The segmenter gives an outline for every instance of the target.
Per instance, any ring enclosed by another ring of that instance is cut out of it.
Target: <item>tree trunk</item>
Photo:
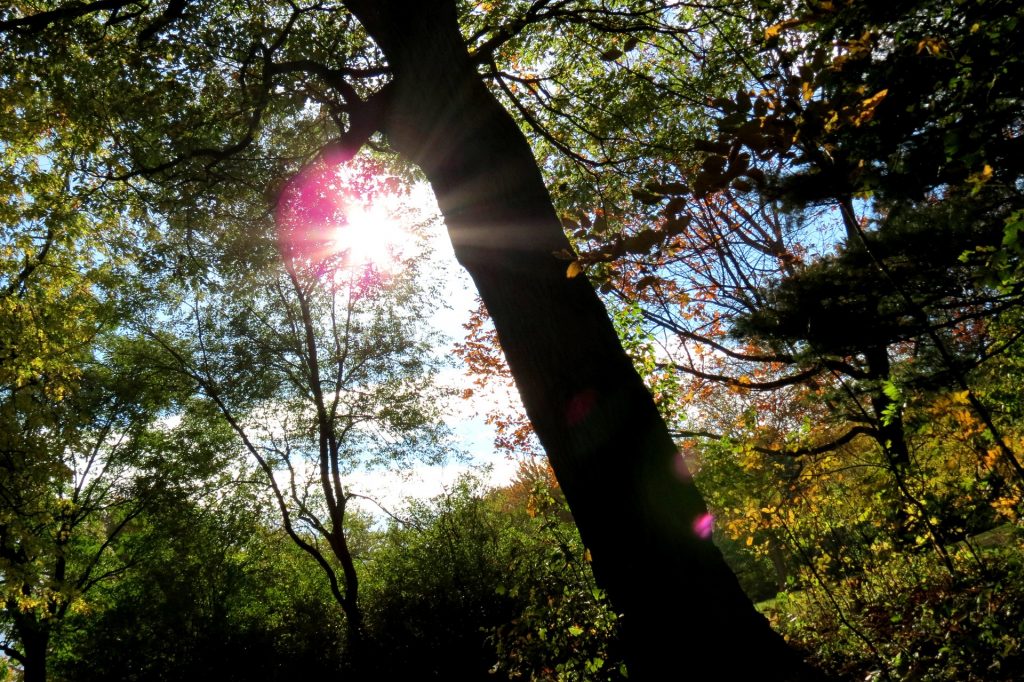
[[[905,470],[909,466],[910,461],[902,415],[902,407],[889,397],[880,385],[870,397],[875,420],[876,440],[884,451],[887,461],[893,469]],[[891,367],[886,346],[874,346],[865,350],[864,354],[870,376],[881,384],[891,378]]]
[[[484,85],[471,64],[458,28],[454,0],[392,3],[368,0],[348,3],[388,59],[393,76],[389,113],[384,124],[392,147],[423,168],[438,198],[459,262],[469,271],[491,316],[527,412],[548,455],[586,545],[592,550],[594,573],[623,617],[626,654],[631,680],[665,679],[666,671],[676,670],[681,679],[700,662],[712,665],[721,679],[794,680],[814,677],[755,610],[709,538],[710,518],[650,395],[619,342],[601,302],[584,276],[567,278],[568,260],[555,254],[570,249],[527,141],[513,120]]]
[[[38,621],[30,615],[14,618],[15,629],[21,644],[24,656],[23,664],[23,682],[45,682],[47,678],[47,653],[50,631],[47,625]]]

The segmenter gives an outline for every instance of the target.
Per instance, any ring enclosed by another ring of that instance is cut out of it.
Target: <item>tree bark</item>
[[[570,249],[529,146],[513,119],[487,89],[471,63],[458,27],[454,1],[390,2],[353,0],[347,3],[386,55],[393,77],[385,131],[393,148],[422,167],[437,196],[458,260],[469,271],[492,318],[525,407],[564,492],[583,539],[592,552],[594,573],[623,617],[624,641],[631,680],[666,679],[666,670],[681,678],[700,678],[694,669],[711,664],[722,679],[797,680],[815,676],[758,614],[710,540],[707,510],[646,388],[620,344],[604,308],[585,277],[567,278],[568,261],[556,254]]]
[[[24,657],[22,664],[23,665],[23,682],[45,682],[47,678],[47,654],[50,632],[48,625],[37,620],[30,615],[24,616],[15,616],[14,621],[15,629],[21,644]]]

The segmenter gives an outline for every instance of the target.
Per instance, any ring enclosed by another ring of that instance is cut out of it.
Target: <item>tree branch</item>
[[[859,425],[853,427],[841,436],[827,443],[821,445],[789,449],[752,446],[753,450],[762,454],[795,457],[813,456],[834,450],[850,442],[859,435],[866,435],[874,437],[874,429],[867,426]],[[703,438],[709,440],[724,440],[727,435],[704,431],[679,430],[671,432],[672,436],[678,438]]]
[[[132,0],[99,0],[90,3],[74,2],[61,8],[7,20],[0,21],[0,32],[15,31],[25,34],[37,33],[45,29],[52,23],[68,21],[93,13],[105,10],[116,10],[130,4],[137,4]],[[176,0],[171,0],[172,4]]]

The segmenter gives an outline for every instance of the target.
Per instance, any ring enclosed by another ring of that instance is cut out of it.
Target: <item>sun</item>
[[[394,208],[386,197],[379,197],[369,204],[358,201],[347,202],[343,212],[343,218],[332,228],[331,249],[350,267],[371,267],[385,272],[394,269],[402,258],[403,249],[408,238],[394,213]]]
[[[313,164],[287,182],[275,211],[278,243],[282,255],[288,263],[318,277],[329,275],[336,280],[347,280],[368,270],[383,275],[396,274],[400,268],[420,252],[418,209],[410,201],[409,192],[397,177],[387,174],[380,165],[367,159],[339,165]]]

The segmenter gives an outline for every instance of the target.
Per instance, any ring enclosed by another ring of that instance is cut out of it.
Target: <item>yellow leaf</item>
[[[805,101],[809,101],[813,95],[813,88],[811,82],[803,82],[801,85],[803,97]]]
[[[780,34],[784,30],[790,27],[798,25],[801,23],[801,19],[795,18],[791,18],[769,27],[765,31],[765,40],[770,40]]]
[[[865,99],[861,103],[861,110],[853,120],[854,126],[858,126],[872,119],[875,110],[879,103],[887,96],[888,90],[884,89]]]
[[[837,128],[839,123],[839,111],[831,110],[828,118],[825,123],[825,132],[831,132]]]
[[[751,535],[746,538],[746,545],[750,547],[753,543],[754,539]]]
[[[889,89],[883,89],[863,101],[862,106],[866,108],[873,108],[877,106],[880,101],[886,97]]]
[[[579,261],[573,261],[568,267],[566,273],[566,277],[570,279],[574,278],[581,274],[583,270],[583,268]]]
[[[991,179],[993,175],[993,170],[991,166],[986,163],[982,170],[971,174],[966,180],[967,184],[972,185],[972,195],[978,193],[981,189],[981,187]]]
[[[926,52],[931,55],[939,55],[945,51],[946,45],[944,40],[933,38],[926,38],[918,42],[917,50],[917,54],[921,54],[922,52]]]

